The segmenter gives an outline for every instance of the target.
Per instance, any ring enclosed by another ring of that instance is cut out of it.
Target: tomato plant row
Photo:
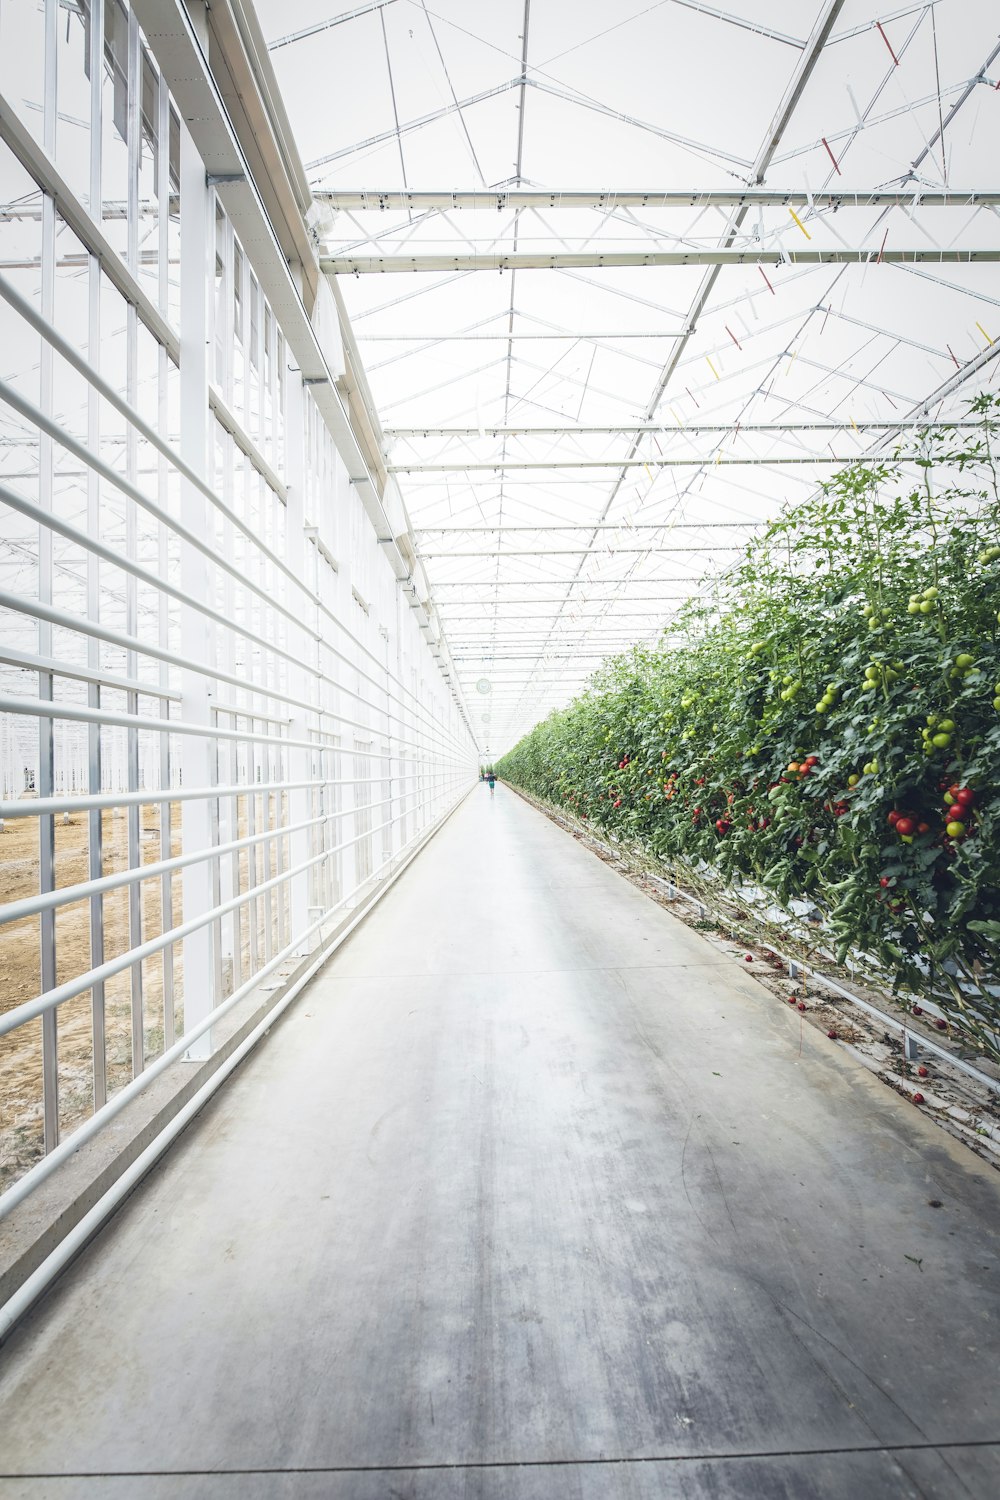
[[[673,863],[712,866],[725,880],[752,880],[784,904],[805,896],[817,905],[842,961],[851,952],[869,955],[893,973],[896,985],[937,999],[960,1034],[996,1059],[1000,1054],[1000,850],[1000,496],[994,446],[1000,436],[1000,399],[983,394],[971,406],[983,425],[973,431],[929,427],[920,434],[916,465],[856,466],[839,473],[815,498],[766,527],[710,598],[692,604],[658,647],[639,647],[605,664],[583,695],[539,725],[498,763],[500,776]]]

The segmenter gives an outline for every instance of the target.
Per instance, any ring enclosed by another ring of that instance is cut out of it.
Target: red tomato
[[[912,818],[905,817],[901,817],[896,820],[895,826],[896,832],[901,835],[912,836],[916,829],[916,825]]]

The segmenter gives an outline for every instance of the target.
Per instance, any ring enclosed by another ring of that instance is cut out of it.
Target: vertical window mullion
[[[44,1150],[52,1151],[59,1141],[58,1016],[54,1007],[42,1015],[42,1065]],[[57,100],[57,6],[48,6],[45,16],[45,60],[43,106],[43,131],[45,148],[54,156]],[[50,323],[54,322],[55,294],[56,216],[53,197],[42,192],[41,313]],[[41,715],[38,722],[39,750],[38,796],[45,798],[55,795],[55,720]],[[57,979],[55,910],[40,913],[40,980],[43,993],[55,987]],[[52,813],[39,816],[39,889],[42,894],[55,888],[55,822]],[[39,524],[38,590],[40,603],[53,604],[53,533],[45,524]],[[53,511],[53,442],[50,436],[40,431],[38,489],[40,508]],[[49,417],[53,412],[53,351],[47,340],[41,339],[38,406]],[[41,620],[38,627],[39,655],[52,657],[53,631],[51,624]],[[40,671],[38,678],[38,698],[52,702],[54,695],[53,674]]]
[[[92,0],[90,30],[91,135],[90,140],[90,213],[100,220],[101,186],[101,101],[103,54],[103,0]],[[96,1112],[107,1100],[105,984],[101,981],[94,985],[91,992],[93,1105]],[[95,369],[100,369],[101,299],[101,269],[99,259],[91,253],[88,258],[88,358]],[[103,874],[103,826],[101,809],[88,813],[88,879],[99,879]],[[105,961],[103,896],[92,896],[89,905],[90,954],[92,968]],[[103,788],[102,743],[101,726],[95,723],[88,726],[88,793],[99,794]],[[87,614],[94,622],[100,621],[100,562],[94,553],[87,552]],[[88,531],[96,537],[100,532],[100,480],[92,467],[87,473],[87,501]],[[95,388],[88,387],[88,445],[92,452],[100,453],[101,404]],[[98,672],[101,665],[101,643],[96,636],[87,636],[88,668]],[[88,706],[99,710],[102,691],[98,682],[88,684]]]

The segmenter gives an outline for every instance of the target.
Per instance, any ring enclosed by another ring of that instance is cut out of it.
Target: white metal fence
[[[0,1203],[1,1213],[66,1152],[65,1137],[88,1120],[102,1121],[176,1056],[208,1056],[213,1022],[290,959],[306,955],[471,784],[476,748],[397,569],[393,570],[315,393],[273,307],[268,286],[236,233],[132,13],[118,0],[3,0],[0,18],[0,966],[0,1184],[32,1170]]]

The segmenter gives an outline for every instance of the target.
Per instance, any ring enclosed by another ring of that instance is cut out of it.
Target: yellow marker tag
[[[676,423],[679,428],[683,428],[683,423],[673,407],[670,407],[669,409],[674,418]]]
[[[854,429],[860,436],[860,432],[854,419],[853,416],[850,418],[851,424]]]
[[[976,326],[986,340],[989,346],[993,345],[994,341],[987,333],[981,324],[976,320]]]
[[[804,235],[809,240],[811,240],[811,235],[793,208],[789,208],[790,215]]]
[[[719,375],[715,368],[714,364],[708,356],[706,356],[706,360],[716,380],[720,379]]]

